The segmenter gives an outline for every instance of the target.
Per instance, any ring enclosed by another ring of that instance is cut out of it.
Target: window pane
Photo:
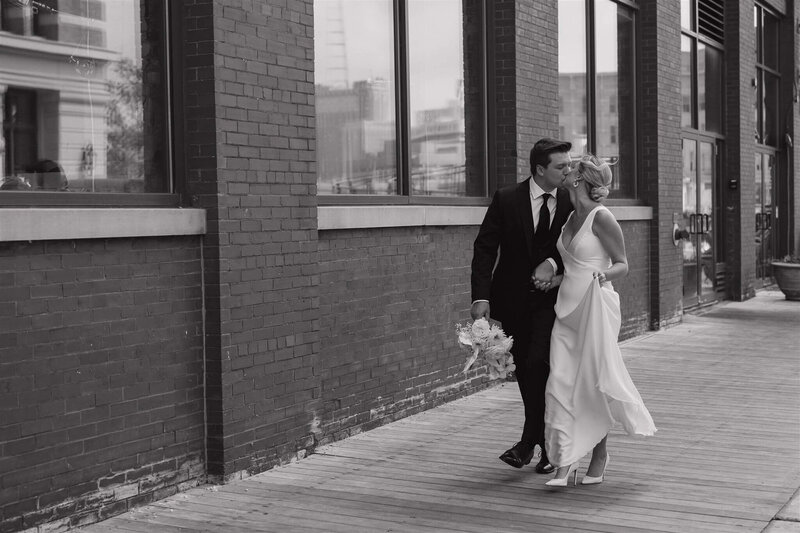
[[[763,86],[761,69],[757,68],[755,70],[755,75],[753,79],[754,83],[752,95],[752,105],[755,128],[754,135],[756,142],[761,143],[763,136],[763,110],[761,105]]]
[[[22,36],[7,43],[0,51],[0,61],[6,74],[0,74],[0,109],[6,153],[0,155],[0,165],[4,178],[0,190],[103,192],[166,192],[170,191],[166,81],[166,20],[163,1],[157,0],[132,0],[65,2],[42,0],[33,10],[23,2],[3,2],[2,29]]]
[[[719,50],[698,42],[698,115],[699,129],[718,133],[722,133],[723,105],[722,55]]]
[[[397,194],[395,86],[393,42],[393,9],[391,0],[314,0],[314,13],[317,147],[318,190],[320,194]]]
[[[763,103],[763,144],[771,146],[777,146],[778,140],[778,77],[770,73],[764,72]]]
[[[779,28],[778,19],[764,11],[763,24],[763,62],[767,67],[778,70],[779,43]]]
[[[693,40],[687,36],[681,36],[681,87],[682,101],[681,126],[685,128],[694,128],[693,113],[693,90],[692,92],[693,68]]]
[[[595,4],[596,94],[597,102],[594,108],[596,124],[595,138],[596,156],[619,163],[613,167],[614,177],[611,188],[619,196],[631,196],[635,191],[635,87],[634,64],[635,50],[633,16],[629,9],[608,0],[600,0]],[[616,102],[613,106],[602,105],[607,101]]]
[[[759,63],[763,62],[762,35],[763,26],[761,18],[761,10],[758,6],[754,6],[754,18],[755,46],[754,50],[755,54],[755,61]]]
[[[558,36],[559,93],[564,102],[559,111],[559,130],[566,141],[573,143],[573,152],[577,154],[588,152],[586,99],[587,81],[585,0],[559,0],[558,5],[559,37]]]
[[[409,94],[409,143],[412,195],[463,196],[467,195],[466,168],[464,66],[462,0],[409,0],[408,5]],[[482,175],[472,176],[482,181]]]
[[[694,29],[693,23],[694,13],[694,0],[681,0],[681,26],[686,29],[690,30]]]

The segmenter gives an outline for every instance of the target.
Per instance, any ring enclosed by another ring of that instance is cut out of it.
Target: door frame
[[[688,239],[694,244],[695,250],[699,250],[701,237],[707,231],[698,231],[698,227],[702,230],[709,227],[711,236],[711,259],[704,264],[714,270],[707,275],[713,284],[713,291],[703,293],[701,277],[704,265],[701,252],[695,254],[695,267],[697,275],[693,277],[696,286],[691,296],[682,295],[682,304],[684,309],[712,304],[725,297],[725,277],[726,265],[723,260],[725,256],[724,245],[724,237],[721,233],[724,211],[721,204],[723,199],[722,188],[724,170],[723,165],[724,138],[719,135],[684,130],[681,137],[682,143],[687,140],[695,142],[695,214],[699,213],[701,202],[701,190],[697,185],[701,180],[702,143],[711,144],[713,152],[711,159],[712,164],[711,175],[712,186],[711,211],[709,218],[703,218],[703,224],[682,228],[689,231]],[[687,283],[684,260],[682,266],[682,288]]]

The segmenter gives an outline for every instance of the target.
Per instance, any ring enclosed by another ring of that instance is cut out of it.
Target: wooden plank
[[[399,531],[450,533],[539,531],[677,532],[761,531],[800,486],[800,368],[796,352],[800,339],[800,306],[787,306],[773,295],[763,293],[746,303],[727,302],[697,316],[689,315],[681,325],[624,342],[622,348],[628,368],[660,430],[651,439],[632,438],[615,429],[608,440],[613,461],[604,484],[551,490],[543,485],[549,477],[535,474],[530,466],[517,471],[498,461],[497,456],[517,440],[522,424],[522,408],[516,383],[507,383],[323,447],[307,458],[222,487],[200,487],[83,529],[89,532],[154,533],[164,531],[356,532]]]

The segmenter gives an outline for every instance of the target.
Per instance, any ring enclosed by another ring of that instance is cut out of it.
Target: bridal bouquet
[[[467,321],[466,325],[456,324],[456,332],[459,345],[470,353],[463,370],[465,374],[474,364],[480,356],[488,364],[490,379],[506,378],[508,373],[516,369],[510,350],[513,344],[513,337],[508,337],[497,323],[490,324],[486,318],[480,318],[471,323]]]

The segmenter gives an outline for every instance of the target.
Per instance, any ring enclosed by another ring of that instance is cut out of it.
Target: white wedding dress
[[[601,287],[592,274],[609,268],[611,261],[599,239],[591,230],[597,211],[607,208],[600,205],[592,210],[569,244],[565,246],[563,230],[557,244],[565,269],[555,308],[557,317],[552,332],[550,355],[550,374],[546,385],[545,435],[546,451],[552,465],[567,466],[587,454],[609,431],[617,421],[628,434],[651,435],[657,430],[624,364],[617,342],[621,321],[619,296],[608,281]]]

